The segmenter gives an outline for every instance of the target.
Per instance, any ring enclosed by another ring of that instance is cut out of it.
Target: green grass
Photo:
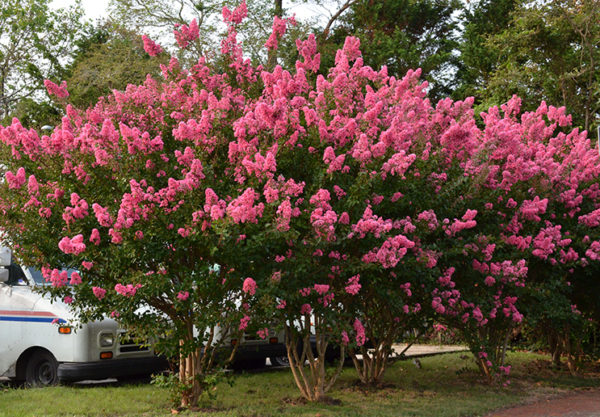
[[[513,366],[510,385],[506,387],[490,386],[482,383],[470,355],[455,353],[420,359],[423,367],[419,369],[410,361],[395,362],[387,372],[383,388],[365,389],[357,384],[353,368],[346,367],[329,396],[341,403],[336,405],[323,403],[307,404],[300,400],[289,370],[274,370],[263,372],[237,374],[232,387],[225,383],[219,384],[216,389],[217,399],[210,408],[200,412],[185,411],[179,415],[242,416],[417,416],[424,417],[479,416],[493,410],[522,402],[544,397],[575,388],[600,386],[600,373],[588,372],[585,376],[573,377],[566,372],[548,370],[548,357],[530,353],[511,353],[508,359]],[[23,389],[0,387],[0,417],[59,416],[171,416],[168,391],[152,385],[109,385],[105,386],[64,386],[42,389]]]

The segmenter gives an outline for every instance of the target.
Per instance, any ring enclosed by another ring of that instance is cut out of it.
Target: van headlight
[[[113,345],[115,339],[114,334],[110,333],[101,333],[99,337],[99,341],[100,347],[109,347]]]

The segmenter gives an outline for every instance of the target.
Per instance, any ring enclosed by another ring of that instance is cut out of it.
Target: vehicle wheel
[[[270,357],[270,361],[273,366],[289,366],[289,360],[287,356],[276,356],[274,357]]]
[[[52,354],[46,351],[35,351],[30,357],[27,363],[25,371],[25,382],[27,386],[34,387],[38,387],[56,385],[58,382],[57,369],[58,371],[58,363]]]

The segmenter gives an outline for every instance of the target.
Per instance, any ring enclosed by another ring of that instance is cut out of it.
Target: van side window
[[[23,271],[20,265],[14,263],[10,263],[12,264],[8,267],[9,271],[9,279],[6,284],[13,286],[22,285],[29,285]]]

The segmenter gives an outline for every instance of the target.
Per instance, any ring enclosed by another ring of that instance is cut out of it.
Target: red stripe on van
[[[11,310],[0,310],[0,315],[19,316],[46,316],[57,317],[56,315],[50,312],[37,311],[33,311]]]

